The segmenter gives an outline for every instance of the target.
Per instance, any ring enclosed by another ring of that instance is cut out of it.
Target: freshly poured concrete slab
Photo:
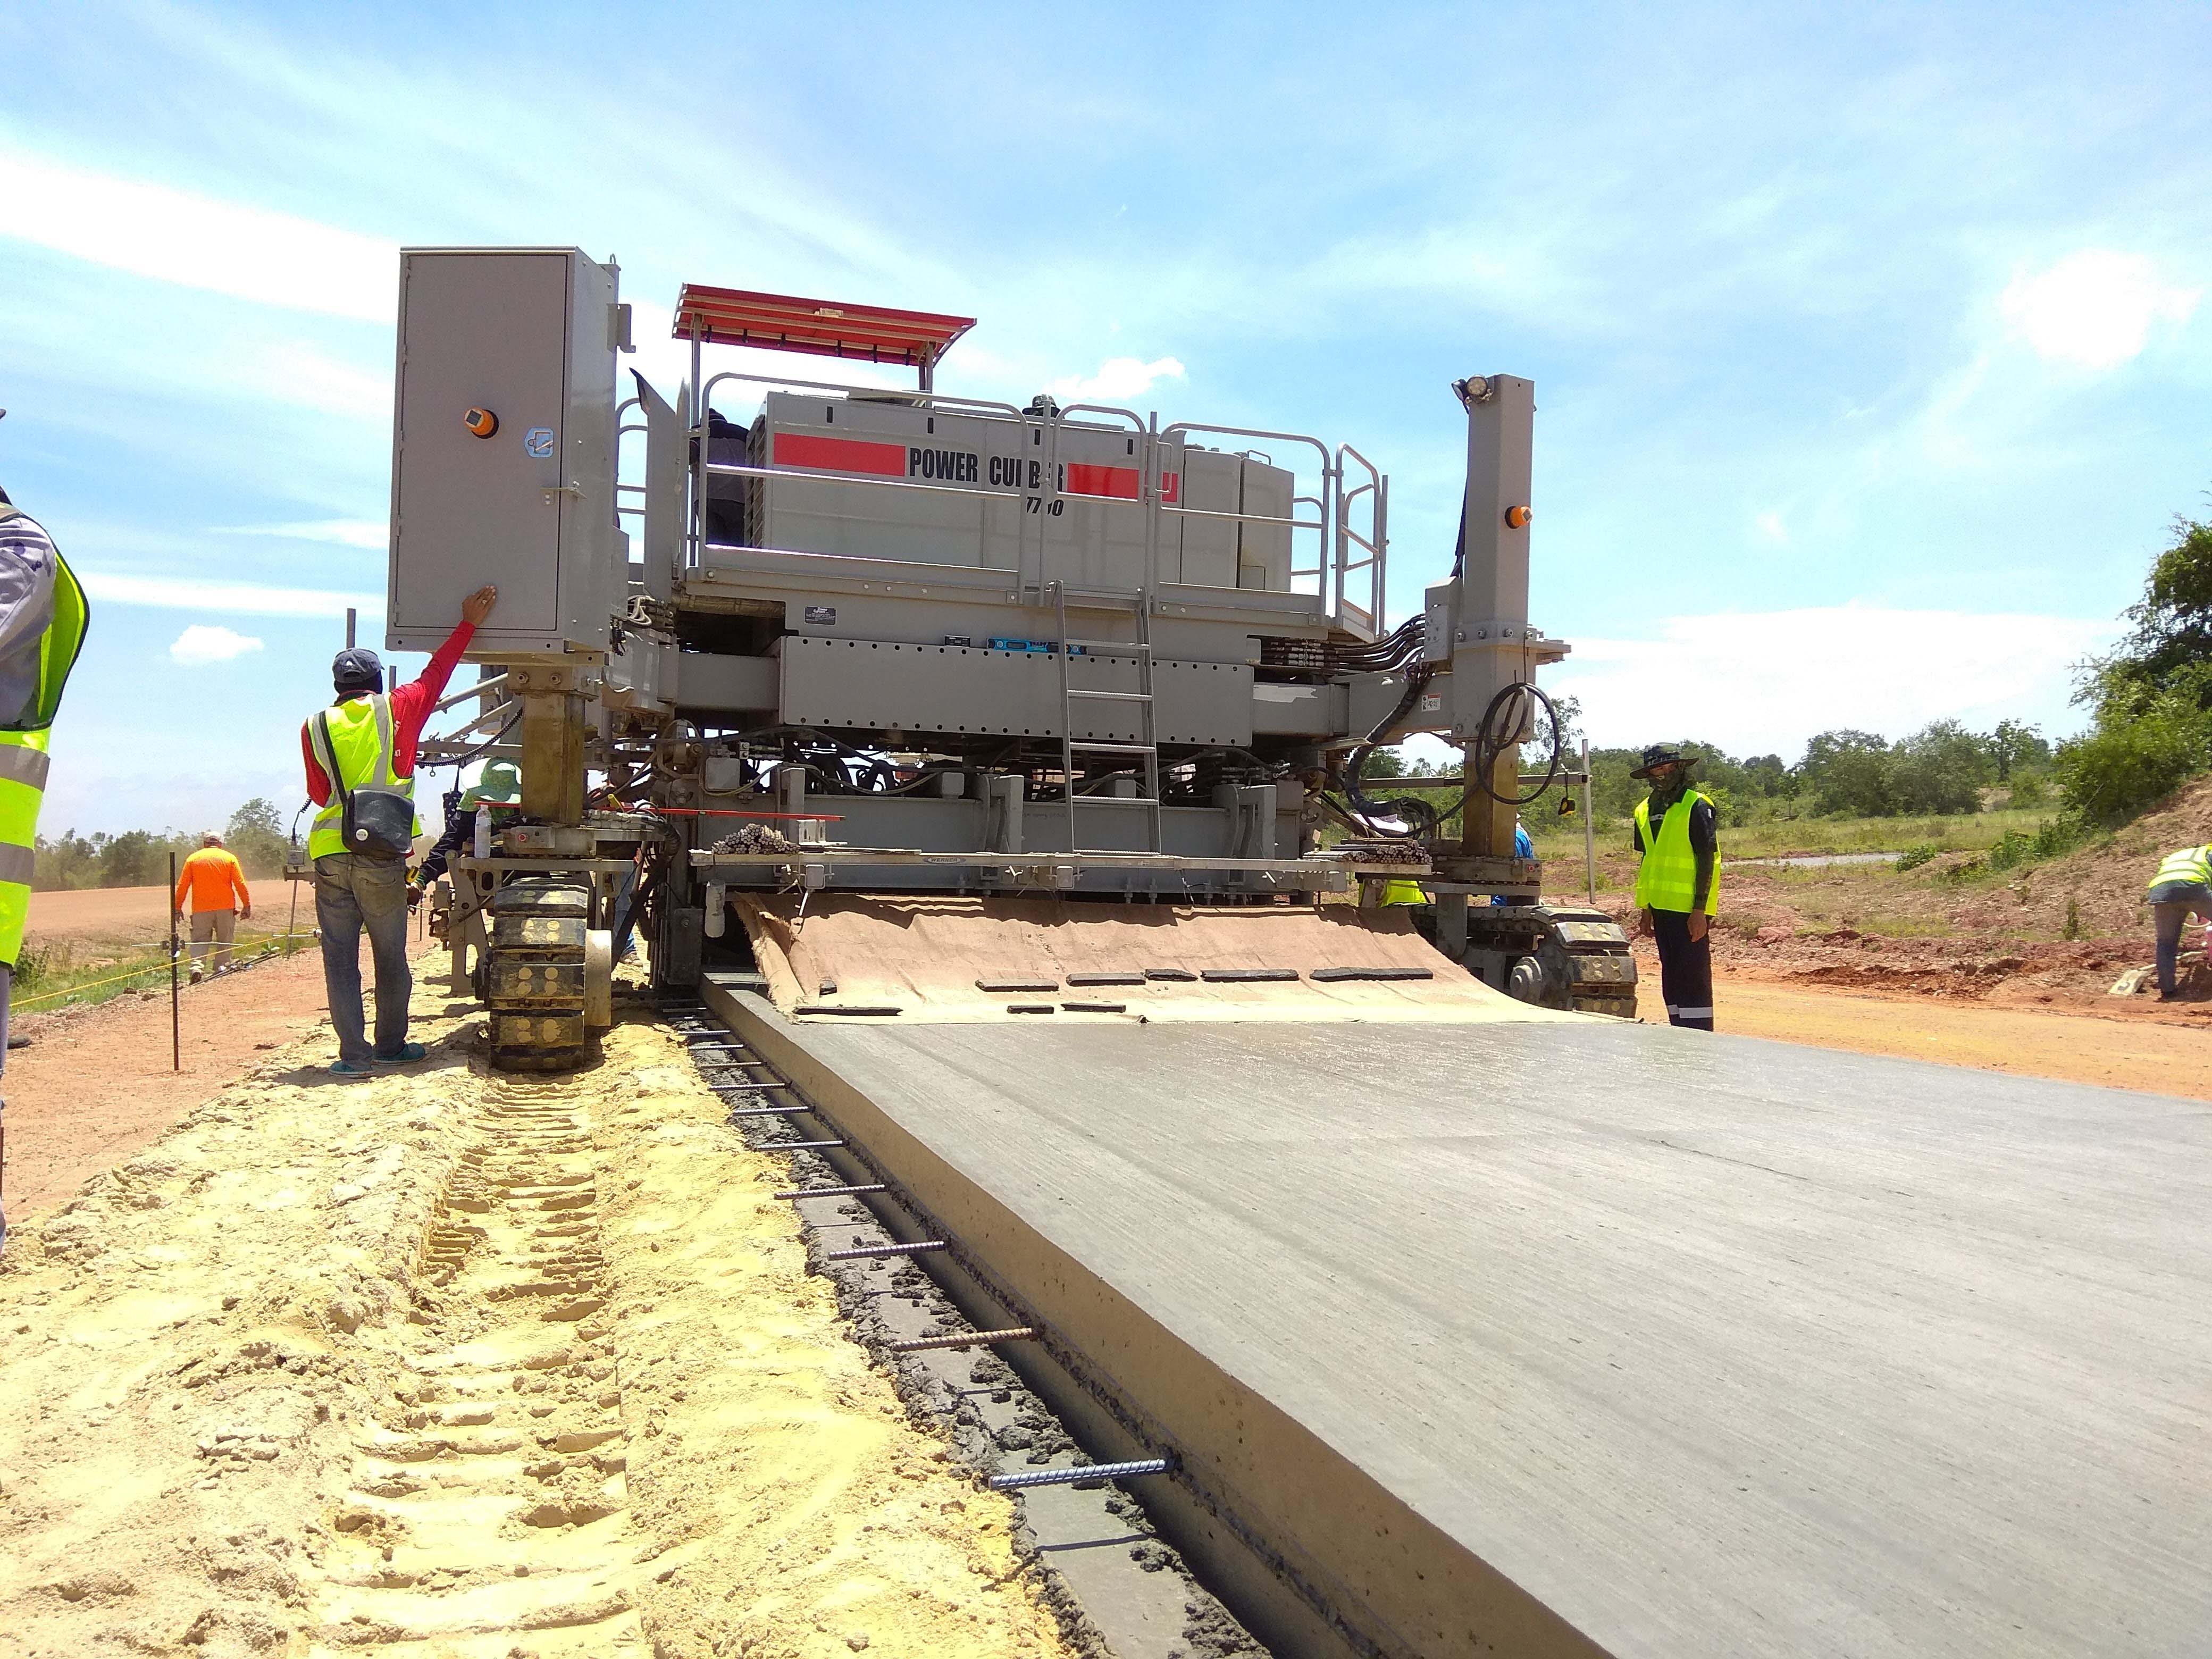
[[[1338,1621],[1347,1649],[1408,1654],[1607,1652],[1625,1656],[2169,1654],[2212,1650],[2212,1115],[2203,1103],[1596,1020],[1475,1025],[793,1026],[750,997],[744,1022],[854,1133],[1186,1457],[1192,1489]]]

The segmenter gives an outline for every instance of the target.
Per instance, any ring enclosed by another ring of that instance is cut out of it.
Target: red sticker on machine
[[[1140,473],[1134,468],[1072,464],[1066,468],[1066,494],[1135,500],[1139,496]],[[1167,504],[1175,505],[1179,500],[1179,475],[1171,471],[1162,475],[1162,498]]]
[[[774,435],[773,462],[775,465],[903,477],[908,472],[908,450],[904,445],[880,443],[793,432],[778,432]]]

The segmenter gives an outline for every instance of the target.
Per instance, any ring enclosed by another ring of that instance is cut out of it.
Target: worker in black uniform
[[[1717,909],[1719,879],[1716,810],[1711,799],[1691,785],[1688,775],[1694,762],[1672,745],[1649,746],[1632,777],[1650,781],[1650,794],[1634,809],[1633,848],[1640,858],[1634,901],[1643,911],[1660,956],[1662,994],[1671,1024],[1710,1031],[1714,1029],[1710,927]]]

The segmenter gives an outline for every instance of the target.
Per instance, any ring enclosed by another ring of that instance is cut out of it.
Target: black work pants
[[[1688,931],[1689,915],[1655,908],[1650,912],[1661,966],[1662,995],[1671,1024],[1711,1031],[1714,1027],[1710,922],[1705,937],[1692,940]]]

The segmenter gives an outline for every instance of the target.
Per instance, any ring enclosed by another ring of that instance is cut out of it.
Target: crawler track
[[[317,1646],[322,1651],[436,1654],[442,1659],[510,1655],[520,1643],[538,1659],[569,1655],[626,1659],[649,1652],[625,1583],[636,1548],[629,1525],[620,1389],[613,1350],[599,1322],[603,1275],[588,1111],[561,1084],[493,1079],[476,1114],[474,1144],[464,1153],[426,1244],[415,1318],[421,1336],[381,1416],[362,1426],[351,1486],[339,1511]]]

